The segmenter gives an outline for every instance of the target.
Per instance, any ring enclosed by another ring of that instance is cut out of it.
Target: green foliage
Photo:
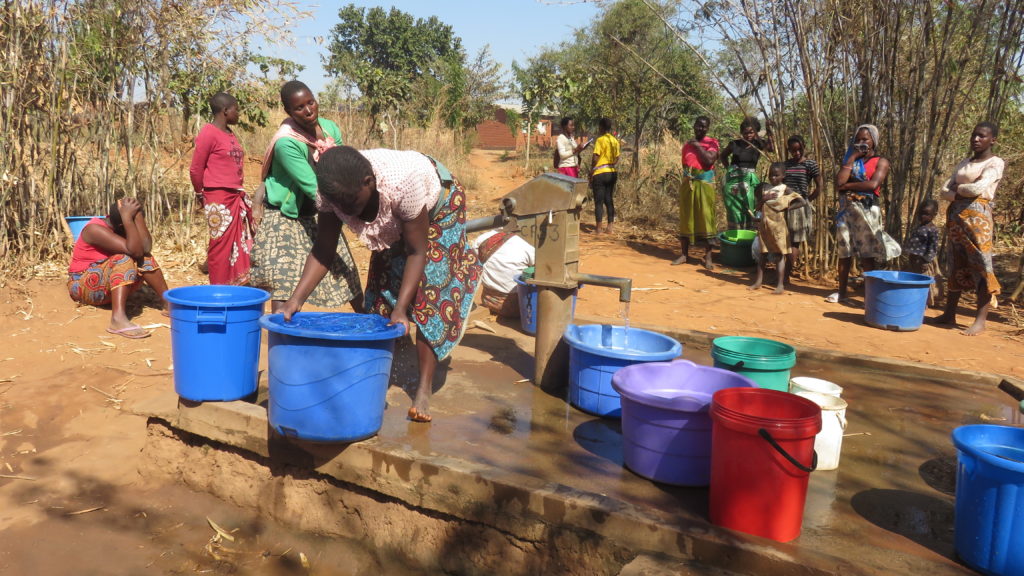
[[[418,93],[422,97],[441,97],[449,102],[446,117],[449,122],[459,120],[450,103],[458,100],[463,90],[464,80],[456,70],[462,66],[465,58],[460,39],[453,33],[452,28],[436,18],[420,19],[394,8],[387,12],[381,7],[366,9],[349,4],[339,10],[339,23],[332,28],[328,56],[324,57],[325,70],[333,76],[349,78],[360,91],[375,126],[383,114],[398,111]],[[449,89],[447,82],[454,83]]]
[[[515,68],[518,92],[528,112],[546,106],[577,119],[578,130],[584,132],[602,116],[608,116],[635,141],[632,170],[640,167],[639,149],[646,141],[647,135],[666,128],[679,129],[681,117],[683,126],[688,127],[693,116],[718,105],[719,97],[702,75],[700,65],[692,51],[681,44],[661,19],[675,15],[675,3],[654,4],[657,13],[644,0],[621,0],[612,4],[587,27],[576,31],[573,42],[548,49],[530,61],[525,69]]]

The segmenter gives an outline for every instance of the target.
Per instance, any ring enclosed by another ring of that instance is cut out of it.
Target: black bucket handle
[[[760,428],[757,433],[767,441],[771,446],[796,467],[803,472],[810,473],[816,470],[818,463],[818,459],[816,451],[812,449],[812,462],[809,468],[803,465],[782,448],[766,429]]]
[[[726,366],[731,370],[737,370],[743,367],[745,363],[745,361],[741,360],[735,364],[731,365],[720,360],[718,361],[720,362]]]

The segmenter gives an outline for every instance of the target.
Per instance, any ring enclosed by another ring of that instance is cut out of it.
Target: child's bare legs
[[[681,255],[677,258],[670,264],[674,265],[678,265],[686,263],[687,261],[689,246],[690,242],[688,237],[684,236],[680,236],[679,238],[681,249]]]
[[[788,255],[780,255],[777,266],[777,274],[778,278],[776,288],[772,293],[776,295],[780,295],[784,293],[784,287],[786,275],[787,261]]]
[[[787,269],[791,278],[796,270],[796,264],[799,260],[800,249],[798,243],[793,242],[791,248],[791,252],[786,255],[787,263]]]
[[[757,290],[761,288],[763,281],[764,272],[766,257],[764,253],[758,255],[757,260],[757,269],[754,283],[748,287],[748,290]]]
[[[432,418],[429,413],[429,403],[432,392],[432,380],[438,362],[435,353],[428,343],[418,332],[416,344],[419,369],[419,383],[408,415],[413,421],[422,422],[430,422]]]

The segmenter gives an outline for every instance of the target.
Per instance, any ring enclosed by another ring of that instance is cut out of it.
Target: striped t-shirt
[[[805,199],[808,195],[810,182],[819,176],[819,165],[813,159],[804,159],[799,162],[793,159],[787,159],[785,163],[786,165],[786,173],[784,179],[784,183],[791,188],[795,190]]]

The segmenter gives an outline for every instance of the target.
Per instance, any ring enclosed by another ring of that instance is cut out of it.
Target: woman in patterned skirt
[[[198,204],[203,206],[209,230],[207,257],[210,284],[230,284],[243,285],[248,283],[252,244],[251,201],[243,187],[243,172],[245,153],[230,126],[237,124],[239,117],[238,101],[229,94],[222,92],[214,95],[209,102],[213,117],[212,122],[205,125],[195,138],[195,148],[190,169],[190,177]]]
[[[318,221],[316,214],[317,184],[314,167],[324,151],[342,143],[341,131],[333,121],[318,117],[318,102],[308,87],[299,81],[289,81],[280,89],[281,100],[288,117],[282,123],[267,149],[263,165],[264,198],[257,194],[255,214],[259,224],[252,256],[252,285],[271,290],[271,310],[276,313],[292,293],[302,273],[303,264],[317,237]],[[330,278],[315,290],[308,301],[322,307],[338,307],[351,302],[354,310],[362,313],[362,296],[358,272],[344,235],[339,234],[332,249],[334,256],[329,262]]]
[[[417,422],[430,422],[429,405],[434,371],[439,360],[445,359],[463,336],[482,268],[465,235],[465,191],[443,165],[418,152],[377,149],[360,152],[345,145],[326,151],[316,168],[320,192],[320,228],[316,243],[308,259],[295,292],[281,310],[286,319],[297,312],[325,274],[330,250],[337,240],[342,221],[354,230],[372,251],[365,295],[366,311],[378,313],[409,330],[415,324],[420,379],[407,418]]]
[[[69,268],[68,288],[70,297],[77,303],[95,306],[110,305],[112,313],[107,332],[130,339],[147,338],[150,332],[131,322],[127,316],[126,305],[128,296],[145,282],[161,297],[168,287],[161,270],[151,254],[152,238],[147,226],[141,205],[136,198],[125,198],[112,204],[106,218],[95,218],[86,224],[75,244]]]
[[[947,282],[947,301],[944,313],[935,319],[935,323],[955,325],[956,310],[963,290],[974,290],[977,296],[977,312],[973,324],[962,332],[966,335],[975,335],[984,331],[988,313],[1001,288],[994,274],[992,259],[994,232],[991,204],[997,187],[1003,175],[1004,161],[993,153],[992,148],[998,136],[998,126],[989,122],[982,122],[975,127],[970,138],[971,156],[960,162],[942,192],[943,198],[950,201],[946,221],[949,274]]]

